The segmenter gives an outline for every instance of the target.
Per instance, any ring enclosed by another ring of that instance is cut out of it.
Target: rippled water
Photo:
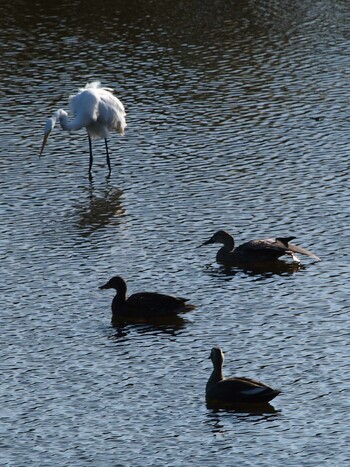
[[[350,13],[348,2],[227,1],[193,2],[122,2],[64,2],[49,6],[44,2],[13,2],[0,6],[2,67],[0,145],[2,325],[1,465],[34,465],[173,466],[196,465],[346,465],[350,458],[348,421],[349,357],[348,307],[349,259],[349,118],[348,105]],[[88,143],[84,131],[68,134],[56,127],[42,158],[38,158],[45,120],[56,108],[67,108],[67,97],[90,79],[100,79],[104,85],[113,87],[127,109],[127,135],[110,138],[112,176],[108,180],[103,142],[94,141],[93,181],[88,182]],[[321,262],[303,258],[303,268],[293,272],[256,274],[238,269],[225,270],[215,263],[216,246],[196,248],[221,227],[233,233],[238,244],[256,237],[296,235],[298,242],[321,257]],[[176,323],[160,326],[137,324],[118,329],[110,325],[111,294],[97,289],[116,273],[128,281],[130,293],[150,289],[187,297],[198,307]],[[255,412],[212,411],[205,406],[204,388],[211,371],[210,348],[219,344],[225,352],[225,373],[252,376],[282,390],[269,411]]]

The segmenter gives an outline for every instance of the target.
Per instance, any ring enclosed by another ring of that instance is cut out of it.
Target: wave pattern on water
[[[37,1],[35,8],[16,1],[0,7],[3,57],[1,103],[0,184],[1,204],[0,248],[2,287],[2,358],[3,374],[0,418],[4,427],[2,463],[8,465],[192,465],[232,465],[232,460],[241,465],[345,465],[350,453],[345,433],[349,385],[347,366],[347,285],[349,281],[348,122],[347,104],[349,31],[347,2],[317,2],[258,1],[194,2],[190,9],[181,2],[166,2],[160,11],[158,2],[104,2],[97,7],[93,1],[81,12],[77,2],[62,2],[52,7]],[[93,181],[88,181],[88,143],[84,131],[69,134],[56,127],[42,158],[38,157],[45,120],[56,108],[68,108],[68,96],[90,79],[100,79],[103,85],[113,87],[126,107],[128,125],[125,137],[111,136],[112,176],[108,180],[103,143],[94,142]],[[232,232],[238,244],[254,238],[295,235],[297,242],[322,258],[318,263],[306,258],[297,270],[262,274],[236,268],[225,269],[215,263],[216,246],[197,248],[220,227]],[[207,410],[203,391],[211,370],[209,352],[212,346],[221,345],[226,355],[225,373],[255,377],[283,390],[270,411],[246,413]],[[117,328],[110,326],[112,293],[97,288],[116,273],[126,278],[130,293],[147,290],[188,297],[198,308],[182,316],[182,322],[165,325],[130,324]]]

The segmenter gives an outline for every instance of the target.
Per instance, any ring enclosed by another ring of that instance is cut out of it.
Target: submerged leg
[[[111,173],[111,168],[109,155],[108,148],[107,138],[105,138],[105,143],[106,153],[107,163],[109,171],[109,176]]]
[[[92,144],[91,139],[89,134],[88,133],[89,147],[90,156],[89,163],[89,174],[91,174],[91,172],[93,161],[92,148]]]

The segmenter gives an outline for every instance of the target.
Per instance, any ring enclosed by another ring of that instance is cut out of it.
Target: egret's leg
[[[106,153],[107,163],[109,171],[109,176],[111,173],[111,168],[109,155],[108,148],[107,138],[105,138],[105,143]]]
[[[92,162],[93,162],[92,151],[92,147],[90,135],[88,133],[89,143],[90,155],[89,170],[89,174],[91,174]]]

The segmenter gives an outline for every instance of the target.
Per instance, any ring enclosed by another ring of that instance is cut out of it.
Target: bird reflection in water
[[[276,260],[274,261],[248,267],[240,266],[224,266],[222,265],[213,267],[212,265],[207,266],[206,271],[212,276],[225,275],[229,277],[244,273],[247,277],[256,277],[257,280],[269,278],[275,275],[283,276],[287,276],[306,269],[305,265],[301,263],[291,262],[280,260]]]
[[[219,437],[223,437],[224,439],[226,434],[231,441],[232,429],[231,422],[228,426],[224,421],[232,421],[232,418],[240,423],[244,422],[253,423],[259,423],[270,422],[281,414],[281,410],[277,410],[269,403],[264,404],[257,404],[254,406],[249,405],[243,406],[238,406],[230,408],[222,408],[207,406],[208,410],[206,423],[211,429],[214,436]]]
[[[109,337],[109,339],[114,340],[128,339],[130,333],[135,331],[139,334],[150,334],[159,335],[163,334],[171,336],[178,335],[185,326],[186,324],[186,320],[179,316],[174,316],[176,317],[159,319],[146,322],[139,320],[139,323],[136,319],[128,320],[122,319],[118,322],[113,322],[112,325],[115,330],[114,334]]]
[[[262,403],[256,404],[258,403],[251,404],[247,403],[231,404],[224,404],[226,405],[220,404],[210,403],[206,403],[207,408],[213,410],[214,413],[226,412],[230,412],[239,414],[239,413],[251,415],[275,414],[280,412],[280,410],[276,410],[270,403]]]
[[[270,277],[274,275],[290,275],[302,270],[306,269],[305,265],[301,263],[284,261],[282,260],[276,260],[272,262],[267,262],[263,264],[251,266],[250,268],[244,267],[237,268],[237,271],[243,271],[246,275],[251,276],[255,276]],[[224,269],[228,272],[229,267]]]
[[[81,229],[83,236],[88,236],[97,230],[104,227],[110,223],[112,219],[123,217],[125,214],[125,210],[122,203],[122,190],[115,187],[108,187],[99,194],[95,194],[92,182],[89,187],[88,202],[83,205],[78,206],[76,210],[78,217],[77,225]]]
[[[226,444],[228,449],[232,449],[232,441],[233,429],[236,434],[237,427],[234,425],[245,423],[254,424],[269,423],[280,415],[281,411],[275,409],[271,404],[267,403],[260,407],[230,409],[209,409],[206,417],[205,424],[212,433],[215,438],[220,439],[222,443]]]

